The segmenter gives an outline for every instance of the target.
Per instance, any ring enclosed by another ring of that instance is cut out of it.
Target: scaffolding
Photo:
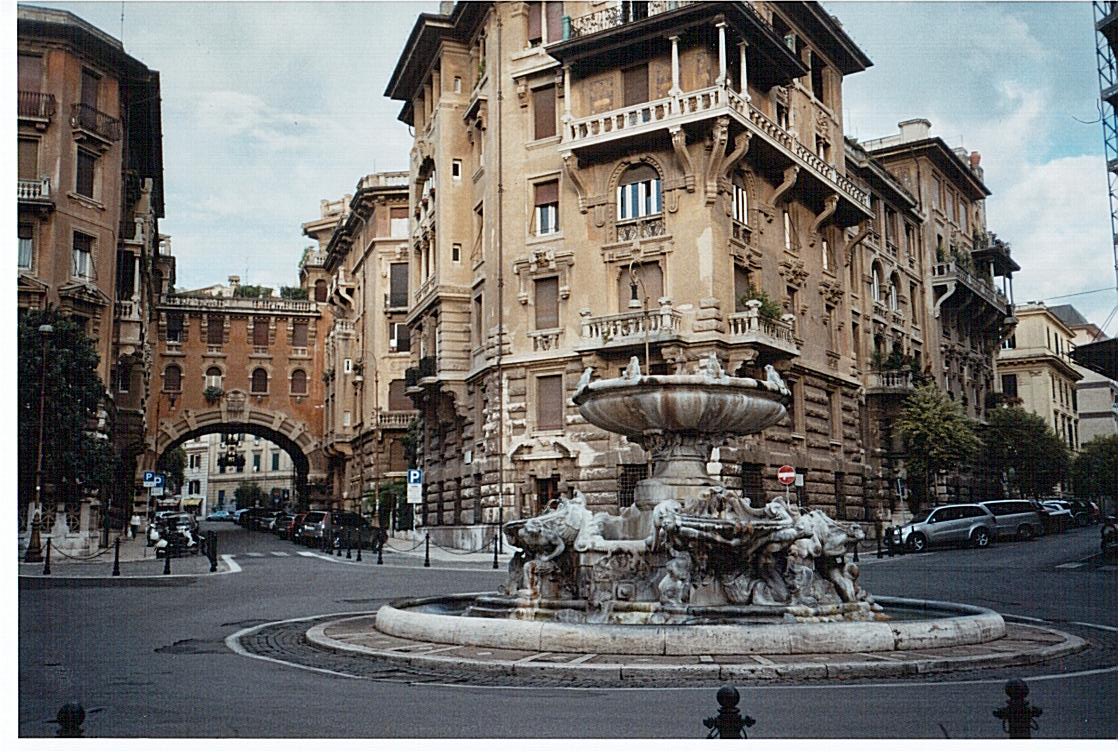
[[[1116,57],[1117,33],[1117,0],[1094,0],[1093,4],[1096,32],[1096,55],[1100,88],[1100,101],[1099,105],[1104,139],[1113,241],[1114,272],[1117,268],[1117,82]]]

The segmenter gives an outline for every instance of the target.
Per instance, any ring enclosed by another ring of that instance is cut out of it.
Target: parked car
[[[1115,563],[1117,559],[1117,518],[1114,516],[1105,516],[1101,530],[1101,553],[1103,558],[1107,562]]]
[[[253,517],[251,521],[255,530],[267,532],[271,530],[273,522],[282,512],[275,510],[265,510],[260,514]]]
[[[315,545],[321,542],[325,533],[329,526],[329,513],[324,511],[310,511],[305,516],[300,528],[299,537],[299,542],[309,545]]]
[[[901,527],[901,536],[906,545],[914,552],[920,552],[932,545],[970,545],[985,549],[990,543],[998,526],[995,517],[979,504],[956,504],[937,507],[925,513],[920,514]]]
[[[1071,509],[1067,506],[1063,506],[1061,502],[1057,500],[1043,500],[1041,505],[1048,515],[1048,521],[1047,532],[1056,532],[1060,533],[1076,525]]]
[[[348,543],[356,547],[360,540],[363,546],[368,547],[373,537],[373,529],[371,523],[359,514],[355,512],[344,512],[330,512],[329,526],[335,538],[336,545],[344,545]]]
[[[1079,527],[1083,527],[1101,522],[1101,514],[1099,506],[1094,502],[1078,499],[1068,499],[1064,503],[1069,505],[1075,521]]]
[[[206,516],[206,521],[233,521],[234,519],[233,515],[227,510],[215,510]]]
[[[995,533],[997,537],[1016,537],[1022,540],[1029,540],[1038,535],[1043,535],[1045,531],[1044,522],[1033,504],[1028,500],[992,500],[979,504],[995,517],[996,523]]]
[[[201,539],[198,528],[198,524],[193,514],[185,513],[172,513],[159,518],[156,523],[160,541],[166,541],[166,547],[160,542],[156,542],[156,556],[178,556],[184,553],[198,553]]]
[[[281,537],[287,538],[293,541],[297,541],[299,536],[299,532],[304,520],[305,513],[299,513],[294,515],[288,524],[286,532]]]
[[[269,524],[269,531],[281,538],[286,538],[288,527],[293,515],[285,512],[277,515]]]

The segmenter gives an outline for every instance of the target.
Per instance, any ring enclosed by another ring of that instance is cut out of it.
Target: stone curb
[[[122,575],[118,576],[104,575],[18,575],[19,587],[30,589],[42,589],[54,587],[119,586],[117,587],[164,585],[170,586],[191,584],[200,578],[231,574],[235,572],[222,561],[217,572],[160,575]]]
[[[832,663],[809,661],[771,665],[757,664],[693,664],[665,663],[654,665],[639,663],[586,663],[580,664],[501,660],[492,661],[436,655],[411,654],[376,649],[331,638],[324,633],[327,628],[357,619],[368,619],[371,614],[352,616],[314,626],[306,632],[305,638],[309,643],[337,652],[354,653],[412,668],[451,672],[465,671],[493,676],[524,677],[547,677],[557,679],[662,680],[675,676],[697,679],[728,680],[758,680],[863,679],[911,676],[954,671],[991,669],[1039,663],[1081,651],[1088,644],[1081,638],[1049,628],[1020,625],[1024,628],[1062,637],[1061,642],[1019,652],[995,652],[978,656],[933,658],[926,656],[913,660],[886,661],[873,659]]]

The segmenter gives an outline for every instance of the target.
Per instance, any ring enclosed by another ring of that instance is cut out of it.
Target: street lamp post
[[[53,332],[53,327],[49,324],[41,324],[38,329],[41,341],[41,352],[39,398],[39,414],[37,448],[37,460],[34,504],[31,521],[31,534],[27,550],[25,554],[25,562],[37,562],[42,560],[40,533],[39,528],[41,524],[42,504],[43,448],[44,413],[47,346],[49,337]]]
[[[650,360],[649,345],[649,329],[650,325],[648,313],[648,295],[641,275],[636,271],[635,266],[637,258],[631,260],[628,269],[630,279],[631,297],[629,304],[630,309],[639,307],[639,303],[637,298],[639,286],[641,287],[642,299],[640,306],[643,314],[642,328],[644,336],[645,374],[649,375],[649,364]]]

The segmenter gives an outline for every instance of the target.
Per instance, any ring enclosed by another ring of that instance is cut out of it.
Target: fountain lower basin
[[[844,621],[753,624],[748,623],[654,624],[588,624],[462,616],[488,594],[461,594],[396,601],[381,608],[376,617],[376,630],[392,636],[422,642],[502,649],[640,655],[769,655],[835,654],[916,650],[974,645],[998,640],[1007,634],[1003,617],[991,610],[968,605],[911,599],[882,597],[876,599],[886,617],[871,621]]]

